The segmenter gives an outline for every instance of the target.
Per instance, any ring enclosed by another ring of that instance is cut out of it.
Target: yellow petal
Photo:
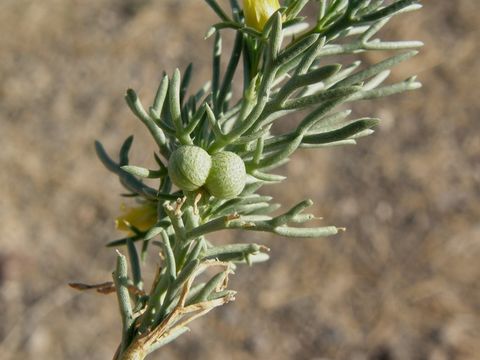
[[[245,21],[247,26],[255,28],[257,30],[262,31],[268,19],[272,16],[274,12],[280,8],[279,0],[244,0],[244,11]]]
[[[156,223],[157,219],[157,213],[155,204],[150,203],[146,203],[136,207],[128,207],[122,204],[121,210],[123,214],[118,217],[115,222],[117,230],[128,232],[130,234],[132,234],[129,226],[133,226],[138,229],[142,231],[146,231],[152,227]]]

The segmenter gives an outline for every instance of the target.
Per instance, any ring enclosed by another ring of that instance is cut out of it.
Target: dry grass
[[[272,249],[272,262],[253,269],[240,269],[232,284],[240,292],[237,301],[197,322],[192,332],[164,350],[160,359],[396,359],[478,359],[480,352],[480,166],[479,117],[479,2],[470,0],[426,1],[422,12],[394,22],[385,35],[424,40],[427,45],[422,54],[394,72],[397,79],[418,72],[425,89],[386,100],[359,104],[354,110],[386,119],[377,134],[361,141],[360,146],[302,153],[287,167],[290,188],[275,187],[268,190],[289,205],[301,196],[316,199],[317,211],[330,223],[347,226],[349,232],[331,239],[294,241],[256,235],[252,240],[264,242]],[[117,149],[123,138],[132,133],[136,135],[135,160],[148,165],[151,152],[139,150],[152,143],[124,106],[122,96],[127,85],[135,88],[149,101],[164,68],[168,71],[193,59],[197,67],[197,85],[208,76],[209,44],[201,38],[213,16],[202,1],[132,1],[3,0],[0,4],[0,144],[0,227],[3,232],[0,251],[0,348],[1,359],[111,359],[119,334],[115,298],[73,293],[66,285],[69,280],[107,281],[115,259],[111,251],[101,246],[115,234],[111,223],[118,209],[120,187],[95,159],[92,143],[95,138],[101,139],[109,150]]]

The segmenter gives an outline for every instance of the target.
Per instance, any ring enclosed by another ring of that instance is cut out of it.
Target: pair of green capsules
[[[245,186],[246,178],[246,169],[243,160],[235,153],[228,151],[223,151],[217,152],[211,155],[201,147],[190,145],[183,145],[174,151],[170,157],[168,167],[168,173],[173,183],[182,190],[187,191],[194,191],[204,187],[212,196],[223,199],[229,199],[234,198],[242,192]]]

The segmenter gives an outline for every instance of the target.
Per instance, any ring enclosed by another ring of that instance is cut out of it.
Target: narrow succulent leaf
[[[308,228],[302,228],[283,226],[275,228],[273,232],[279,235],[287,237],[308,238],[313,238],[330,236],[338,234],[338,228],[333,226],[322,227]]]
[[[270,39],[269,46],[270,56],[272,60],[276,59],[281,48],[283,36],[282,35],[282,14],[278,11],[272,15],[271,19],[272,21],[271,30],[268,38]]]
[[[384,70],[372,78],[362,86],[362,88],[361,92],[367,91],[373,89],[377,87],[381,84],[388,78],[391,73],[391,70]]]
[[[277,152],[270,156],[266,157],[260,161],[256,164],[252,164],[252,167],[260,169],[277,165],[280,162],[291,155],[298,148],[301,143],[303,138],[303,133],[295,137],[289,142],[283,146],[281,150]]]
[[[215,275],[208,281],[198,293],[198,294],[187,302],[187,305],[201,302],[206,301],[211,294],[218,288],[221,283],[225,281],[225,276],[226,276],[224,272]]]
[[[369,29],[369,26],[363,25],[359,25],[361,26],[353,26],[344,30],[339,32],[335,37],[335,39],[338,38],[345,38],[358,35],[363,34]]]
[[[229,200],[225,202],[211,213],[217,215],[220,213],[226,214],[234,212],[237,206],[242,205],[246,205],[262,203],[267,202],[272,200],[272,197],[268,196],[252,195],[254,196],[240,197]]]
[[[184,130],[184,133],[189,135],[193,133],[202,122],[206,113],[206,108],[207,104],[205,103],[195,114],[190,120]]]
[[[187,206],[186,210],[182,213],[184,213],[185,223],[187,231],[198,226],[200,222],[200,218],[199,214],[196,213],[194,208],[192,207],[194,206]],[[198,213],[198,208],[197,211]]]
[[[169,106],[171,117],[177,133],[179,141],[183,144],[188,145],[193,144],[189,136],[190,135],[185,134],[184,129],[181,108],[180,98],[180,94],[181,78],[179,69],[177,68],[174,72],[170,85],[168,93],[169,97]]]
[[[274,85],[277,85],[280,81],[281,80],[286,78],[290,78],[290,72],[291,72],[298,68],[302,60],[302,56],[297,56],[282,64],[278,67],[277,73],[277,77],[275,80]]]
[[[272,213],[276,211],[281,208],[281,205],[277,203],[272,203],[274,204],[271,204],[267,207],[260,209],[258,209],[252,212],[247,215],[242,216],[242,218],[246,221],[265,221],[265,219],[249,220],[254,216],[261,217]]]
[[[136,197],[139,195],[135,193],[121,193],[120,196],[123,197],[129,198],[130,197]]]
[[[121,169],[132,175],[134,175],[142,178],[146,178],[157,179],[162,177],[166,175],[166,171],[164,170],[152,170],[141,167],[129,165],[124,165],[126,166],[121,166]]]
[[[361,119],[358,119],[333,123],[329,125],[325,125],[321,128],[314,131],[310,131],[309,130],[308,135],[319,135],[331,132],[335,130],[338,130],[363,120],[367,120],[370,118],[365,118]],[[354,134],[348,138],[353,138]]]
[[[224,290],[222,291],[213,293],[209,296],[208,301],[212,301],[218,299],[231,299],[229,301],[233,301],[231,300],[232,298],[234,301],[234,296],[236,295],[236,291],[228,290]]]
[[[247,215],[263,209],[267,208],[272,204],[265,202],[261,202],[261,203],[238,205],[234,211],[240,215]],[[218,215],[227,215],[230,213],[226,212],[223,211],[218,213]]]
[[[358,10],[356,14],[356,17],[361,17],[367,14],[373,13],[373,12],[377,11],[384,2],[386,0],[371,0],[370,3],[366,6]]]
[[[390,20],[390,18],[386,18],[376,22],[367,29],[360,38],[361,42],[366,43],[372,37],[387,24]]]
[[[314,220],[316,217],[312,214],[296,214],[298,215],[292,216],[289,220],[289,222],[293,223],[297,223],[301,224],[306,222]]]
[[[319,144],[307,144],[301,143],[300,148],[312,149],[313,148],[321,148],[332,147],[348,145],[356,145],[356,141],[353,139],[349,139],[345,140],[342,140]]]
[[[354,22],[349,18],[349,8],[348,6],[349,0],[339,0],[332,3],[327,12],[325,17],[321,19],[317,24],[316,29],[324,36],[329,40],[335,38],[339,32],[348,27]]]
[[[259,253],[257,254],[249,254],[248,257],[245,257],[241,259],[233,259],[232,261],[237,264],[243,264],[248,263],[248,265],[250,265],[265,262],[269,260],[270,258],[269,254],[265,253]]]
[[[141,103],[136,94],[132,89],[128,89],[125,98],[128,105],[134,114],[142,121],[149,131],[159,147],[162,149],[166,146],[166,139],[165,135],[163,131],[150,117],[145,111]]]
[[[354,95],[349,101],[363,100],[367,100],[382,97],[389,96],[406,91],[415,90],[421,88],[422,84],[414,79],[417,79],[414,77],[412,77],[403,82],[398,83],[391,85],[381,87],[359,92],[359,93]]]
[[[151,107],[149,109],[149,114],[154,122],[168,137],[175,136],[176,132],[176,130],[171,126],[164,121],[165,120],[160,118],[162,117]]]
[[[294,99],[288,100],[282,104],[282,109],[287,110],[298,109],[311,106],[317,104],[324,102],[329,101],[335,100],[340,98],[344,98],[358,91],[359,91],[359,87],[351,86],[346,86],[342,87],[338,87],[331,89],[319,92],[315,94]]]
[[[361,65],[361,61],[356,61],[351,64],[347,66],[331,77],[327,79],[321,83],[324,89],[325,88],[329,88],[331,85],[336,84],[349,76]],[[312,87],[312,91],[316,91],[314,87]]]
[[[267,221],[272,220],[272,217],[268,215],[262,214],[248,214],[250,215],[245,215],[240,218],[245,221],[250,222],[263,221]],[[271,204],[274,205],[279,205],[277,204]]]
[[[171,222],[168,220],[164,219],[155,224],[152,228],[148,230],[144,237],[145,240],[150,240],[159,235],[166,229],[170,226],[171,226]]]
[[[375,21],[387,17],[391,16],[414,4],[418,4],[418,0],[401,0],[374,12],[363,16],[361,19],[363,21]]]
[[[196,259],[200,256],[201,251],[205,248],[205,241],[203,237],[199,237],[196,241],[195,239],[194,245],[191,250],[188,254],[185,261],[187,264]]]
[[[251,134],[252,135],[245,135],[233,142],[232,145],[239,145],[251,143],[266,135],[270,131],[270,127],[265,127],[260,130]]]
[[[340,69],[341,65],[337,64],[333,64],[322,67],[302,75],[293,76],[282,88],[277,95],[275,99],[276,102],[280,102],[287,98],[290,94],[299,88],[319,83],[332,76],[336,74]]]
[[[194,96],[195,102],[199,102],[206,93],[210,90],[211,86],[211,82],[209,81],[207,81],[195,94]]]
[[[319,37],[317,34],[312,34],[297,42],[281,51],[276,59],[277,66],[287,63],[298,57],[303,54],[306,50],[316,42]],[[301,61],[301,58],[298,60]]]
[[[131,136],[127,137],[121,147],[119,153],[119,166],[121,166],[128,165],[129,161],[129,152],[131,148],[134,138],[132,134]]]
[[[330,44],[325,46],[319,51],[318,56],[319,59],[329,56],[345,55],[350,54],[356,54],[360,53],[365,52],[365,45],[360,42],[353,42],[355,43],[337,44]]]
[[[338,73],[342,66],[339,64],[330,64],[332,65],[327,65],[311,71],[303,75],[297,76],[295,81],[295,87],[299,87],[306,86],[323,81]]]
[[[222,49],[222,39],[219,31],[215,32],[215,37],[213,50],[212,71],[212,101],[214,105],[214,109],[217,114],[217,109],[215,105],[218,98],[219,89],[220,85],[221,57]]]
[[[283,214],[278,216],[271,220],[272,225],[275,227],[283,225],[289,222],[291,218],[293,218],[297,216],[303,212],[304,210],[313,205],[313,201],[311,199],[307,199],[307,200],[302,201],[290,209],[290,210]]]
[[[276,72],[277,69],[270,63],[271,59],[267,56],[267,64],[265,71],[260,79],[259,89],[255,92],[258,96],[257,100],[251,111],[250,111],[245,119],[240,117],[238,125],[233,128],[225,137],[224,139],[216,140],[208,150],[213,153],[221,149],[229,143],[233,142],[249,130],[255,127],[255,124],[261,122],[260,118],[269,99],[271,86],[275,78]]]
[[[252,170],[250,173],[251,175],[260,180],[269,183],[276,183],[281,182],[286,179],[286,177],[281,175],[273,174],[266,173],[258,170]]]
[[[351,114],[352,110],[342,110],[344,111],[339,111],[325,116],[318,119],[310,128],[307,134],[314,134],[319,132],[323,132],[324,130],[336,125],[342,122]]]
[[[222,21],[224,22],[217,23],[210,27],[206,33],[203,39],[207,39],[210,37],[216,32],[223,29],[232,29],[237,31],[243,34],[248,35],[254,38],[262,39],[262,33],[252,28],[244,26],[244,24],[232,21]]]
[[[389,69],[395,65],[408,59],[416,55],[419,51],[411,51],[396,55],[369,67],[366,69],[349,76],[343,80],[335,84],[336,88],[348,86],[359,83],[363,81],[384,71]]]
[[[301,36],[301,34],[305,32],[310,26],[307,22],[303,21],[307,18],[300,17],[296,19],[288,22],[284,22],[283,25],[282,34],[284,38],[289,37]]]
[[[364,44],[364,48],[367,50],[404,50],[415,49],[423,47],[424,43],[420,41],[405,41],[387,42],[383,42],[376,40],[369,42]]]
[[[151,353],[159,349],[168,344],[187,332],[191,331],[188,327],[182,326],[183,327],[174,328],[173,330],[169,331],[153,343],[148,349],[148,353]]]
[[[163,231],[159,234],[161,234],[163,248],[163,252],[165,257],[167,269],[167,272],[172,279],[176,278],[177,269],[176,271],[176,263],[173,251],[171,246],[169,237],[166,232],[167,231]]]
[[[238,32],[236,35],[229,62],[226,70],[218,96],[217,100],[217,108],[221,108],[222,105],[225,100],[228,91],[231,87],[232,81],[238,66],[242,51],[243,45],[243,39],[244,37],[242,33]]]
[[[204,251],[202,255],[206,258],[215,258],[220,255],[232,253],[250,253],[254,254],[259,252],[265,248],[257,244],[230,244],[227,245],[210,248]]]
[[[122,337],[121,350],[123,351],[128,345],[129,336],[134,319],[128,286],[128,269],[126,257],[118,252],[117,255],[116,269],[113,273],[113,279],[115,286],[119,308],[122,319]]]
[[[164,75],[161,81],[155,96],[152,108],[158,115],[159,118],[162,113],[164,104],[168,91],[169,83],[169,79],[167,75]]]
[[[265,182],[255,178],[252,176],[248,174],[247,173],[247,178],[254,179],[254,182],[251,182],[246,184],[244,189],[240,195],[238,196],[247,196],[252,195],[265,184]]]
[[[374,133],[375,131],[372,129],[366,129],[364,130],[359,132],[351,136],[350,139],[357,139],[368,136]]]
[[[232,9],[232,12],[234,15],[239,13],[241,11],[241,7],[237,0],[230,0],[230,5]]]
[[[217,2],[216,0],[204,0],[223,21],[230,22],[231,20],[223,10]]]
[[[158,195],[157,191],[145,185],[136,179],[135,177],[121,169],[107,154],[100,142],[95,141],[95,147],[97,155],[106,168],[119,176],[122,184],[129,190],[145,197],[148,199],[156,199]]]
[[[133,236],[127,237],[115,240],[113,240],[109,242],[104,246],[109,247],[115,247],[122,246],[127,244],[127,241],[131,240],[133,242],[140,241],[138,240],[143,240],[143,235],[135,235]]]
[[[279,167],[284,165],[290,161],[290,157],[286,157],[282,159],[275,162],[271,165],[263,167],[262,167],[261,171],[264,172],[269,172],[278,168]],[[270,153],[266,153],[266,155],[273,154],[273,153],[268,152]]]
[[[143,289],[143,284],[140,265],[140,262],[137,250],[132,240],[128,238],[127,243],[127,247],[131,266],[132,270],[132,277],[134,285],[139,289]]]
[[[317,58],[320,50],[324,47],[326,41],[325,37],[319,37],[315,42],[305,53],[301,58],[299,63],[294,72],[294,78],[296,76],[305,74],[311,67]]]
[[[345,101],[356,92],[361,89],[359,88],[352,87],[351,92],[347,91],[344,96],[326,102],[321,105],[314,110],[304,118],[300,124],[297,129],[297,133],[306,133],[310,128],[314,124],[321,118],[330,112],[334,108]]]
[[[211,108],[206,103],[205,106],[207,117],[208,120],[211,128],[214,134],[216,139],[223,139],[226,137],[223,133],[219,123],[215,117],[215,115]]]
[[[277,222],[274,219],[266,221],[245,221],[241,216],[226,216],[228,217],[219,218],[212,220],[191,231],[188,235],[188,237],[194,237],[225,229],[240,229],[248,231],[270,232],[284,236],[301,237],[309,237],[326,236],[335,234],[339,230],[335,227],[304,228],[300,228],[285,226],[276,226]]]
[[[146,307],[145,311],[142,316],[140,325],[139,329],[140,333],[145,333],[150,326],[154,325],[155,319],[160,312],[162,305],[162,300],[167,290],[173,279],[165,270],[159,270],[159,274],[154,281],[153,288],[150,294]]]
[[[317,24],[317,29],[322,29],[327,27],[332,24],[341,17],[346,10],[347,10],[348,0],[335,0],[330,2],[329,2],[323,17],[320,18]]]
[[[262,137],[257,140],[255,148],[253,160],[252,159],[253,164],[257,164],[260,162],[263,152],[264,146],[264,142],[265,138],[263,137]]]
[[[190,64],[186,67],[180,87],[180,103],[182,104],[184,101],[185,96],[192,77],[193,65],[192,63],[188,63]]]
[[[211,220],[203,224],[192,230],[187,233],[187,240],[196,238],[206,234],[218,231],[226,228],[229,221],[231,221],[230,216],[223,216]]]
[[[303,9],[310,0],[296,0],[291,3],[291,4],[287,9],[285,13],[286,20],[287,19],[293,19],[297,17],[297,16]]]
[[[337,141],[346,139],[360,132],[371,128],[375,126],[379,123],[379,119],[360,119],[343,127],[339,129],[323,133],[312,135],[306,135],[303,139],[303,143],[308,144],[318,144]]]
[[[195,259],[185,265],[173,282],[169,288],[165,298],[165,302],[161,305],[163,306],[156,317],[156,324],[162,318],[168,308],[172,303],[172,302],[178,294],[182,287],[189,278],[194,275],[200,263],[201,260]]]

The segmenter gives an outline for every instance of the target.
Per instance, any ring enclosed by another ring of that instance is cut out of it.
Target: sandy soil
[[[186,335],[152,359],[172,359],[348,359],[361,360],[432,359],[479,359],[480,350],[480,111],[479,2],[474,0],[426,0],[424,11],[395,20],[384,32],[386,37],[423,40],[427,44],[421,55],[394,70],[394,80],[418,73],[424,89],[385,100],[358,104],[354,109],[357,114],[377,116],[385,119],[376,134],[361,141],[358,146],[300,153],[284,170],[289,176],[288,187],[273,187],[267,191],[288,205],[308,196],[316,200],[316,212],[328,223],[348,226],[348,232],[334,238],[315,240],[286,240],[257,234],[244,239],[264,243],[272,248],[272,259],[267,265],[239,269],[231,284],[239,293],[236,301],[198,321]],[[115,0],[4,0],[0,2],[0,226],[2,230],[0,256],[0,352],[2,359],[111,359],[120,332],[115,297],[73,292],[65,284],[73,280],[95,282],[108,281],[115,254],[102,245],[117,235],[112,225],[121,201],[118,181],[103,169],[95,157],[92,142],[98,137],[110,151],[116,151],[124,138],[135,133],[134,160],[147,166],[151,161],[151,141],[123,103],[123,92],[128,86],[137,89],[147,103],[152,97],[162,72],[195,61],[197,85],[209,76],[209,43],[201,39],[214,17],[203,1]],[[216,237],[218,242],[231,240],[231,235]]]

